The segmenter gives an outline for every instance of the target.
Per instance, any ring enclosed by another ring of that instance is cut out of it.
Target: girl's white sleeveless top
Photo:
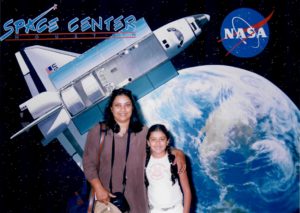
[[[183,197],[177,178],[174,184],[171,180],[171,175],[170,164],[167,153],[164,157],[160,158],[155,158],[151,156],[148,164],[146,169],[146,173],[149,184],[148,189],[148,194],[149,204],[155,208],[168,208],[180,203],[182,203]]]

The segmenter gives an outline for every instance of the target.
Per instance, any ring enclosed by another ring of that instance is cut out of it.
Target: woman
[[[106,204],[114,197],[113,192],[119,192],[123,191],[123,176],[126,163],[126,177],[125,196],[129,204],[131,213],[143,213],[148,212],[148,206],[145,186],[144,181],[145,174],[144,168],[146,156],[146,137],[148,128],[144,126],[139,118],[133,97],[129,90],[121,88],[113,91],[105,111],[106,131],[105,136],[100,155],[100,165],[99,167],[100,126],[99,124],[92,128],[88,134],[83,159],[84,172],[87,179],[89,181],[95,192],[97,200]],[[172,152],[176,157],[178,168],[185,170],[185,162],[184,155],[181,151],[173,150]],[[128,140],[130,145],[127,162],[126,159],[126,150]],[[113,150],[114,150],[114,157],[113,168],[111,164]],[[112,191],[110,190],[111,185]]]

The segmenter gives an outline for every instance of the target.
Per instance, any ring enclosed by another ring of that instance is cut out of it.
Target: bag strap
[[[99,146],[98,161],[99,165],[98,172],[100,168],[100,156],[103,149],[104,140],[106,131],[106,127],[104,123],[99,123],[100,127],[99,132],[100,135]],[[89,196],[89,200],[87,213],[92,213],[94,212],[95,198],[95,192],[93,188],[92,188]]]
[[[99,126],[100,124],[100,141],[98,157],[99,167],[98,169],[100,169],[100,156],[103,149],[104,140],[106,132],[106,127],[104,123],[100,123]]]
[[[122,180],[123,188],[123,192],[124,194],[126,183],[126,168],[129,151],[130,145],[130,138],[131,134],[130,130],[128,130],[127,143],[126,148],[126,152],[125,167],[123,173],[123,182]],[[112,148],[112,152],[111,165],[111,173],[109,186],[110,188],[111,193],[112,191],[112,174],[114,162],[115,149],[115,145],[114,134],[113,132]]]

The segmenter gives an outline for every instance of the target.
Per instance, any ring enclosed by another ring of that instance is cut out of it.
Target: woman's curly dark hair
[[[117,96],[123,95],[127,96],[130,100],[132,104],[133,108],[132,113],[130,120],[129,127],[130,131],[136,133],[141,131],[143,127],[143,125],[139,117],[138,111],[137,109],[135,100],[130,90],[125,89],[123,88],[119,88],[121,89],[117,89],[113,90],[105,110],[105,121],[106,125],[108,128],[113,130],[113,132],[117,133],[120,131],[120,127],[116,122],[112,113],[111,108],[114,101]]]
[[[168,144],[166,148],[167,153],[168,155],[168,159],[170,163],[171,176],[171,180],[174,186],[175,183],[175,180],[179,178],[178,175],[178,170],[176,165],[173,165],[175,158],[175,157],[171,152],[171,146]],[[164,125],[160,124],[155,124],[150,127],[147,134],[146,139],[149,140],[151,133],[155,131],[160,131],[164,133],[168,141],[170,138],[170,134],[169,132]],[[151,151],[149,146],[147,143],[146,152],[146,156],[145,169],[146,169],[150,159],[151,155]],[[145,185],[148,186],[149,184],[149,182],[146,175],[146,171],[145,174]]]

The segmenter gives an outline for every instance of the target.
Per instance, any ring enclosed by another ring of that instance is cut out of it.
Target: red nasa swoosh
[[[255,29],[262,27],[264,25],[270,20],[274,13],[274,9],[266,18],[257,23],[252,26]],[[241,40],[236,44],[227,52],[225,56],[227,56],[237,47],[244,41],[247,39],[249,39],[247,38],[249,37],[245,38]],[[223,41],[224,39],[225,38],[221,39],[217,41],[218,43]],[[243,31],[246,32],[248,28],[244,28]],[[253,33],[248,36],[250,36],[254,33],[253,31]]]

